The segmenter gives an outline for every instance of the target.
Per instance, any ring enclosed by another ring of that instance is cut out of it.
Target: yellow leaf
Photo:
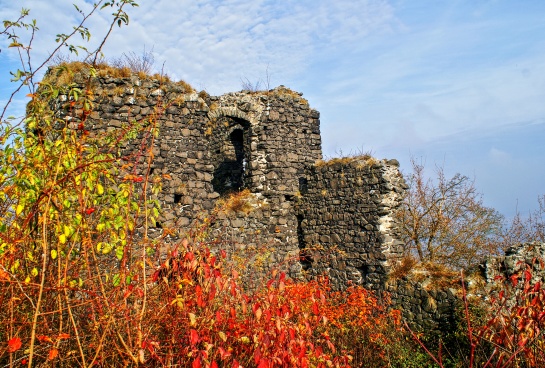
[[[104,189],[102,185],[100,184],[101,183],[97,184],[97,192],[100,196],[101,195],[104,193]]]
[[[16,215],[18,215],[23,211],[24,207],[22,204],[18,204],[20,205],[17,205],[16,210]]]
[[[53,260],[57,258],[57,251],[54,249],[52,249],[51,252],[51,257]]]
[[[222,341],[226,342],[227,338],[226,334],[223,332],[221,331],[218,333],[219,335],[222,340]]]
[[[66,236],[65,234],[61,234],[59,237],[59,241],[61,244],[65,244],[66,242]]]
[[[38,275],[38,271],[37,268],[34,267],[31,272],[31,274],[34,278],[35,277]]]
[[[196,324],[196,318],[195,314],[191,313],[189,313],[190,323],[190,324],[193,328]]]

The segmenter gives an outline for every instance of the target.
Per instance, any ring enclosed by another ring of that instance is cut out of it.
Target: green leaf
[[[121,280],[121,278],[120,274],[115,274],[112,279],[112,283],[114,287],[116,287],[120,284]]]

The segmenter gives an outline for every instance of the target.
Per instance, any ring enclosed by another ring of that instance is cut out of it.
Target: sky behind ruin
[[[118,57],[123,53],[153,50],[156,69],[161,69],[173,79],[183,79],[199,90],[204,89],[213,95],[242,89],[242,79],[271,88],[281,84],[303,93],[313,107],[320,111],[324,155],[328,157],[371,151],[379,158],[397,158],[404,172],[410,172],[410,157],[424,161],[431,175],[434,165],[443,165],[448,175],[459,172],[473,178],[486,203],[510,217],[517,209],[524,214],[537,207],[537,196],[545,193],[545,3],[539,0],[455,0],[442,2],[433,0],[207,0],[187,1],[156,0],[140,2],[140,7],[129,9],[130,25],[114,31],[105,49],[106,57]],[[68,31],[81,17],[68,0],[0,0],[0,20],[13,19],[22,6],[30,9],[40,28],[33,47],[33,60],[43,59],[54,47],[55,34]],[[18,68],[16,54],[2,40],[0,58],[0,99],[3,105],[11,88],[9,71]],[[95,43],[108,28],[108,12],[103,11],[88,23]],[[23,94],[13,103],[12,114],[22,114],[25,99]],[[88,11],[90,2],[78,1],[80,8]]]

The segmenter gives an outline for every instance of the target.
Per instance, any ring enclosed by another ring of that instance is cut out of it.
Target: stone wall
[[[259,268],[256,274],[265,275],[269,269],[279,266],[295,278],[311,277],[321,273],[329,273],[337,289],[353,283],[379,288],[384,281],[392,259],[398,257],[398,241],[391,213],[400,202],[404,184],[395,161],[358,160],[315,166],[322,157],[319,115],[300,94],[281,86],[269,91],[256,92],[244,91],[211,97],[205,92],[197,93],[184,83],[173,83],[134,74],[119,79],[103,74],[93,80],[94,108],[84,127],[97,136],[139,122],[152,120],[158,122],[159,132],[153,147],[152,175],[168,174],[172,180],[165,181],[159,198],[163,210],[154,233],[158,234],[166,228],[176,229],[180,238],[200,219],[212,213],[218,202],[244,189],[249,191],[254,211],[222,213],[212,218],[210,234],[222,242],[217,243]],[[124,147],[124,153],[137,152],[139,146]],[[74,127],[79,122],[70,120],[66,110],[59,110]],[[61,107],[67,96],[60,96],[57,107]],[[319,248],[320,252],[309,257],[309,250]],[[146,161],[147,152],[142,152],[141,162]]]
[[[398,170],[398,162],[394,160],[388,161],[378,161],[370,157],[340,159],[309,168],[301,186],[302,199],[298,209],[299,237],[299,245],[303,254],[302,265],[310,276],[327,274],[335,285],[360,285],[374,289],[382,289],[392,266],[400,256],[401,250],[397,227],[392,217],[392,213],[401,203],[406,186]]]
[[[417,329],[443,331],[454,323],[460,300],[454,289],[430,289],[410,280],[390,280],[391,270],[401,256],[400,235],[393,214],[401,203],[406,187],[395,160],[377,160],[367,156],[335,159],[322,163],[319,113],[310,107],[301,94],[281,86],[273,90],[258,92],[244,91],[211,97],[205,92],[197,93],[185,83],[174,83],[135,74],[122,78],[103,75],[92,80],[94,108],[84,128],[97,135],[131,126],[136,122],[157,121],[160,132],[153,145],[151,175],[170,175],[158,197],[162,205],[161,217],[152,233],[159,234],[166,228],[175,229],[177,238],[184,237],[200,219],[209,216],[209,235],[213,250],[226,249],[230,255],[230,260],[248,268],[247,279],[256,282],[266,278],[271,267],[283,269],[293,278],[311,278],[325,273],[337,290],[353,284],[390,293],[394,305],[402,308],[404,317]],[[539,255],[544,256],[545,244],[535,244],[508,251],[505,258],[489,261],[483,267],[484,276],[490,283],[498,273],[510,275]],[[219,202],[246,189],[244,200],[251,210],[215,211]],[[66,107],[67,97],[62,95],[50,104],[70,126],[77,127],[79,123]],[[139,146],[123,147],[124,153],[138,152]],[[140,162],[146,163],[149,153],[141,152]],[[85,79],[75,77],[76,85]],[[143,174],[143,165],[136,174]]]
[[[426,288],[419,282],[415,282],[407,280],[394,280],[386,289],[389,293],[393,307],[401,310],[403,319],[416,331],[425,331],[432,335],[435,334],[444,334],[454,331],[459,320],[462,305],[462,300],[457,289],[449,288]]]

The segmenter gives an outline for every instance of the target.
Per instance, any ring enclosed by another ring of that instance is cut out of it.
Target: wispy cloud
[[[300,75],[318,54],[345,45],[356,42],[370,33],[387,26],[393,16],[393,8],[384,0],[338,1],[299,1],[292,0],[280,2],[262,0],[250,1],[232,0],[178,1],[159,0],[151,2],[141,2],[139,8],[130,9],[131,27],[115,31],[106,48],[106,54],[116,56],[126,52],[153,48],[159,62],[165,61],[165,68],[171,75],[208,88],[212,93],[222,93],[240,87],[240,77],[263,78],[268,65],[275,81],[286,84]],[[66,0],[53,0],[46,2],[35,0],[28,0],[24,5],[31,8],[45,34],[54,35],[60,25],[73,23],[77,18]],[[104,16],[94,17],[90,26],[93,30],[106,28],[107,20]],[[0,12],[2,16],[17,7],[14,3],[2,0],[0,4],[7,8]],[[37,46],[35,52],[44,55],[52,46],[46,43]]]

